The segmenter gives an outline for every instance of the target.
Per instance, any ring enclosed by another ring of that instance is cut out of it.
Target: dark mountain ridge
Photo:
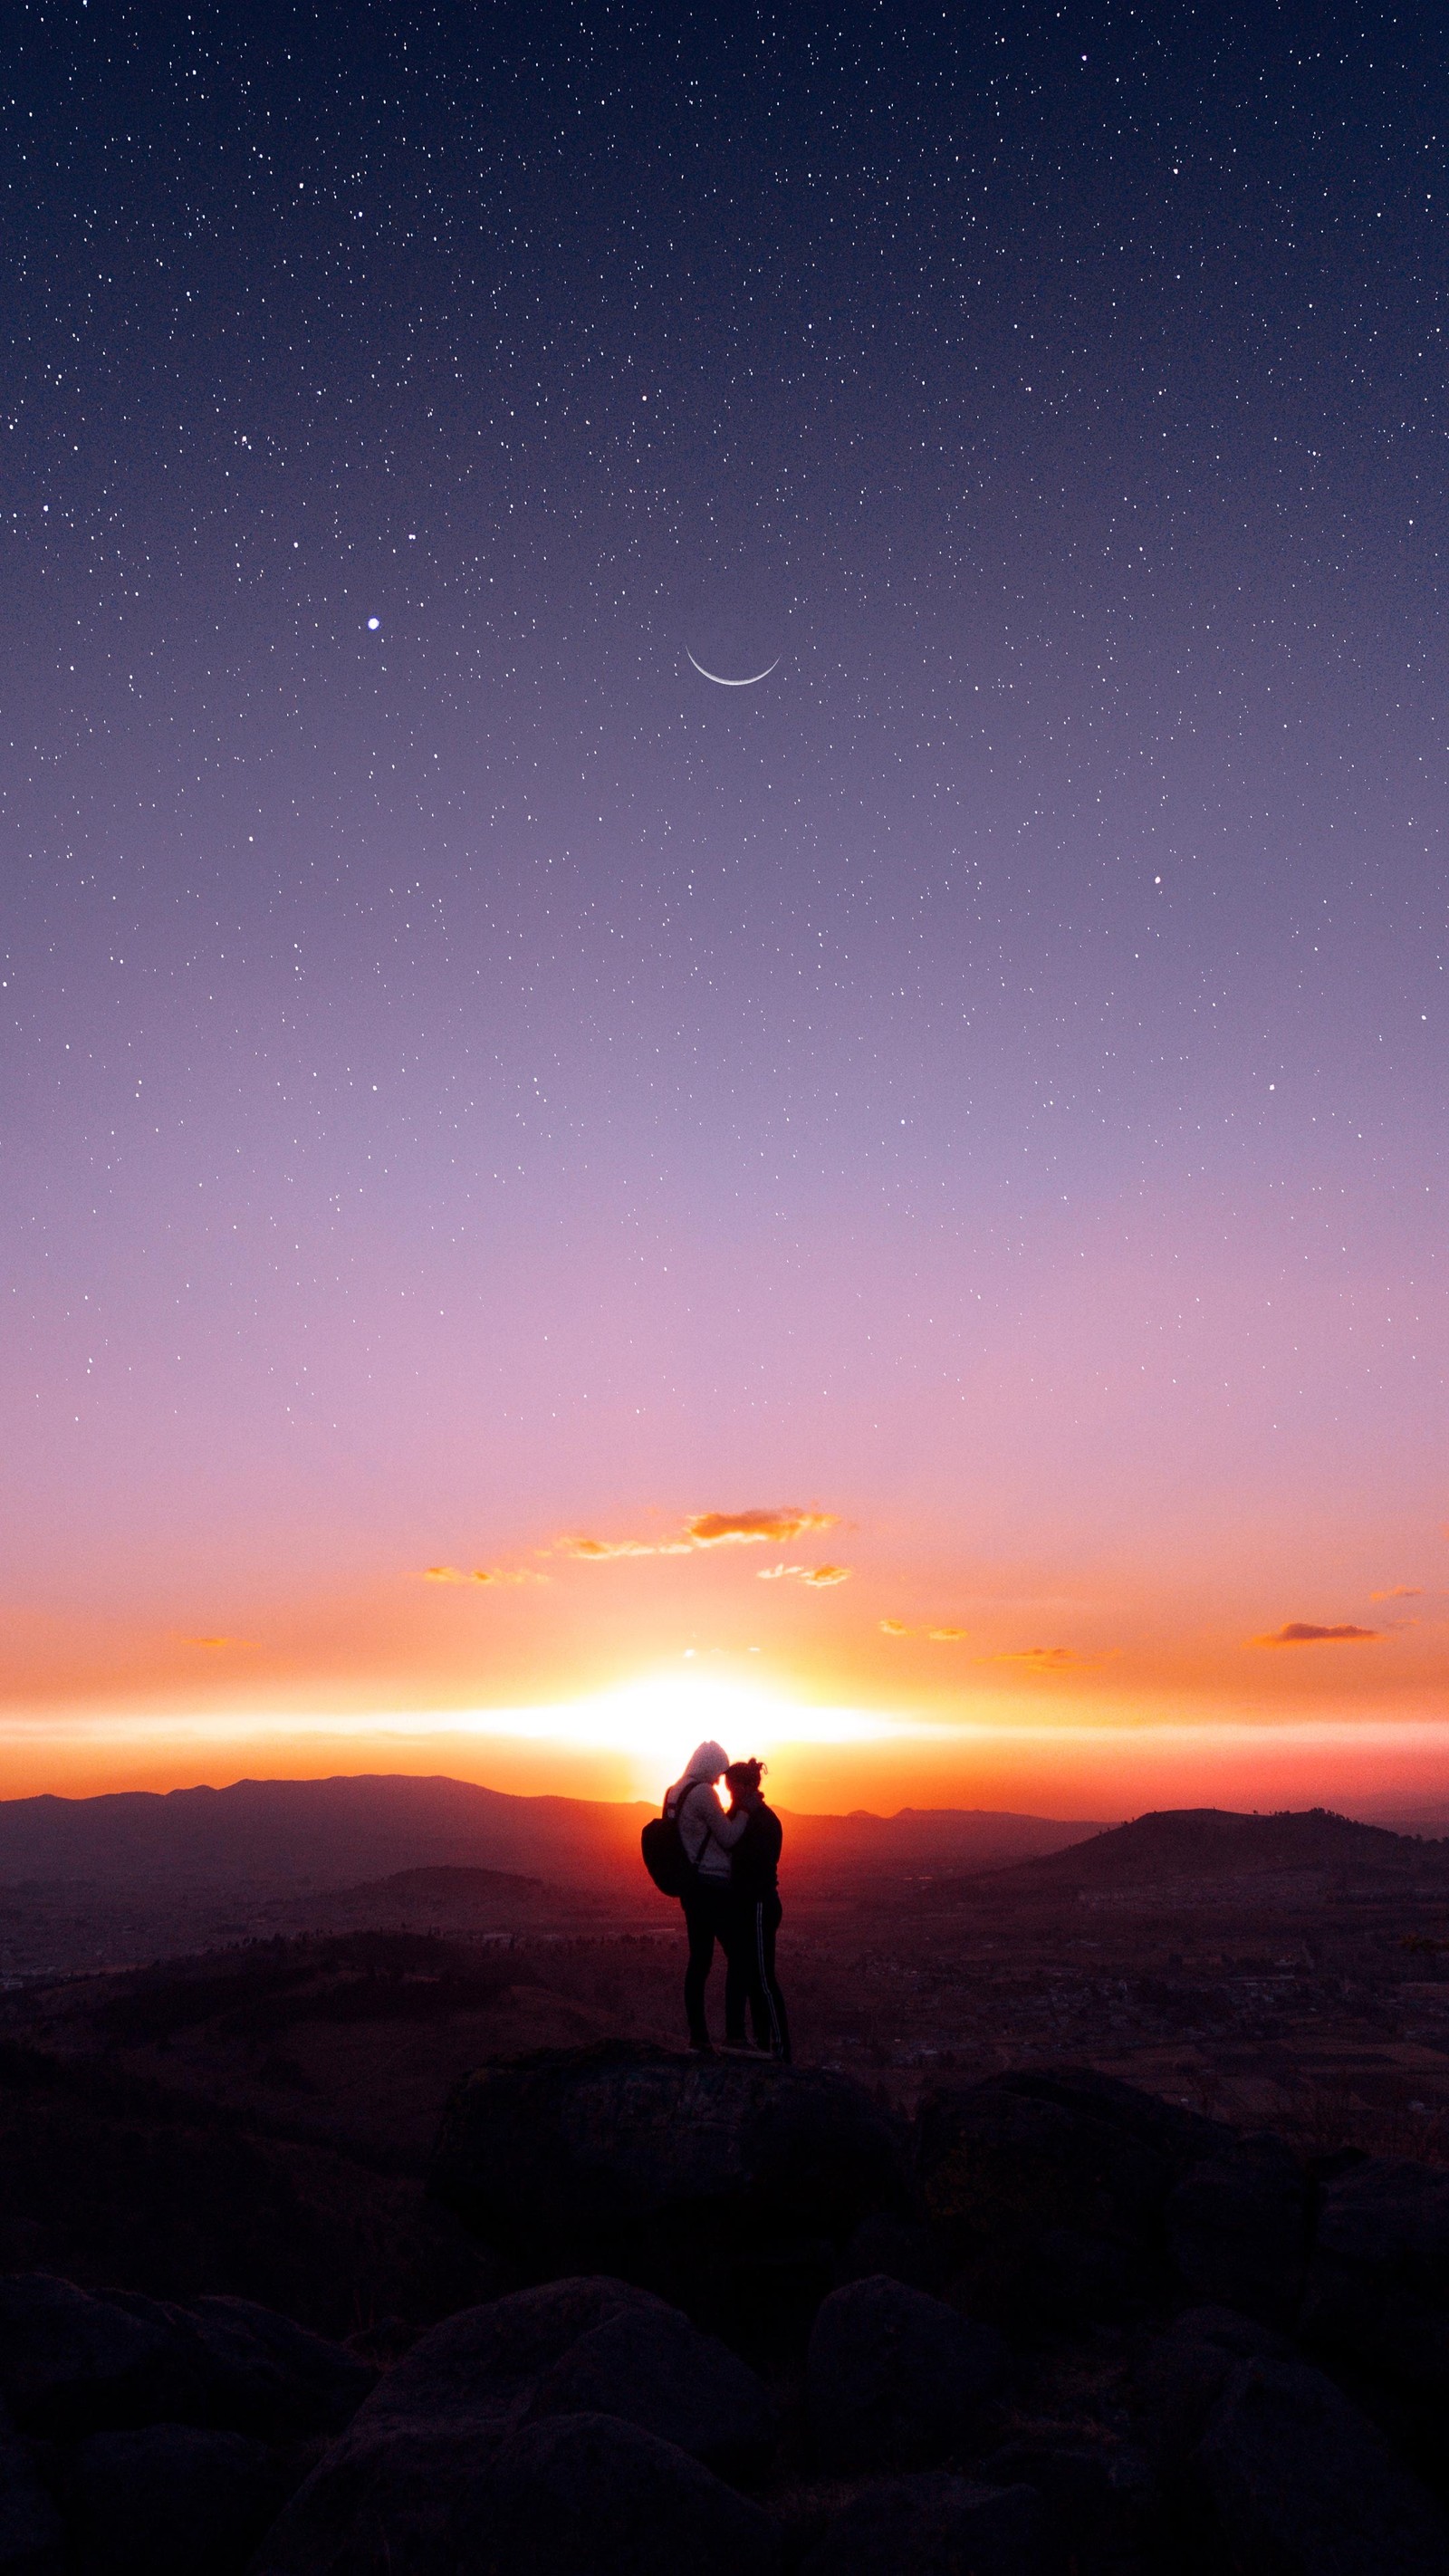
[[[1429,1841],[1354,1820],[1325,1809],[1250,1815],[1209,1808],[1151,1812],[1054,1854],[1041,1855],[988,1874],[992,1884],[1047,1889],[1103,1889],[1170,1880],[1206,1881],[1306,1871],[1449,1876],[1449,1841]]]
[[[596,1879],[613,1875],[626,1852],[633,1855],[647,1808],[550,1797],[522,1798],[445,1777],[359,1775],[307,1781],[245,1779],[218,1790],[205,1785],[168,1792],[120,1792],[76,1801],[48,1795],[0,1803],[0,1881],[170,1877],[337,1885],[410,1867],[446,1862]]]
[[[638,1836],[652,1805],[550,1796],[523,1797],[442,1776],[350,1775],[318,1780],[242,1780],[221,1789],[204,1786],[166,1792],[124,1792],[77,1800],[48,1795],[0,1802],[0,1883],[189,1884],[340,1888],[407,1869],[442,1865],[480,1867],[595,1888],[643,1883]],[[897,1816],[788,1816],[791,1865],[815,1872],[853,1872],[930,1859],[954,1869],[990,1867],[1076,1841],[1093,1826],[983,1811],[905,1809]]]

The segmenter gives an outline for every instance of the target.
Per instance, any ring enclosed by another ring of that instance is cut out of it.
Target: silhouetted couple
[[[776,1882],[783,1828],[760,1790],[763,1766],[755,1760],[730,1765],[722,1746],[708,1741],[698,1748],[681,1779],[665,1794],[664,1813],[675,1820],[689,1876],[681,1898],[690,1946],[683,1993],[692,2048],[711,2048],[705,2009],[706,1988],[717,1940],[726,1954],[726,2048],[748,2049],[747,2012],[754,2046],[786,2062],[790,2057],[788,2020],[775,1969],[775,1944],[782,1911]],[[721,1807],[716,1785],[722,1778],[730,1795],[729,1809]]]

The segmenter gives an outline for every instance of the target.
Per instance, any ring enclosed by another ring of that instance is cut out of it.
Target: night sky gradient
[[[0,646],[3,1525],[0,1792],[327,1768],[448,1768],[507,1784],[633,1788],[748,1689],[783,1790],[818,1806],[919,1796],[1113,1815],[1149,1799],[1408,1801],[1446,1795],[1445,1150],[1445,49],[1437,22],[1375,9],[137,7],[71,0],[6,13]]]

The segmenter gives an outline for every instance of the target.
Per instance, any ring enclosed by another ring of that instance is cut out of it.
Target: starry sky
[[[29,5],[12,9],[0,94],[8,340],[0,386],[1,1793],[388,1766],[624,1795],[712,1723],[769,1751],[797,1804],[949,1800],[1111,1816],[1148,1802],[1423,1801],[1447,1795],[1444,1233],[1446,64],[1427,20],[1368,8],[767,8]]]

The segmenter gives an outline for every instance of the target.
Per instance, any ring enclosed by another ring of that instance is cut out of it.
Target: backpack
[[[644,1864],[655,1885],[667,1896],[682,1898],[697,1883],[697,1870],[686,1854],[676,1813],[665,1813],[646,1822],[641,1835],[641,1847]]]

